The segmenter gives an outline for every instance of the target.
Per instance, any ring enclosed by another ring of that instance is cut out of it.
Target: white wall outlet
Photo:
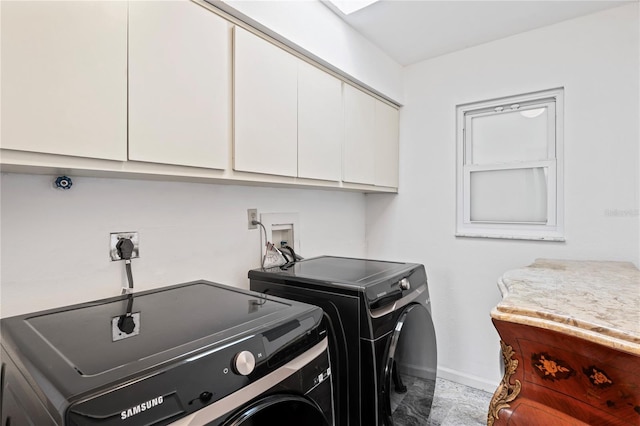
[[[248,229],[255,229],[257,228],[257,224],[253,224],[253,221],[257,221],[258,219],[257,209],[247,209]]]
[[[121,232],[117,233],[110,233],[110,256],[112,261],[117,261],[122,260],[120,256],[116,247],[117,244],[120,239],[127,238],[131,240],[134,244],[134,248],[132,254],[132,258],[139,258],[139,237],[137,232]]]

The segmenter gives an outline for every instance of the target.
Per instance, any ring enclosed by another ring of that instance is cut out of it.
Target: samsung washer
[[[205,281],[197,281],[93,302],[8,318],[2,320],[1,416],[3,426],[35,424],[39,426],[52,425],[239,425],[267,424],[324,426],[333,425],[333,411],[330,364],[321,309],[308,305],[260,295]]]
[[[267,294],[318,305],[325,311],[329,325],[330,345],[336,389],[336,416],[338,424],[356,426],[393,425],[398,426],[427,424],[434,392],[437,366],[436,339],[431,313],[431,307],[425,269],[421,264],[323,256],[280,267],[249,271],[250,289]]]

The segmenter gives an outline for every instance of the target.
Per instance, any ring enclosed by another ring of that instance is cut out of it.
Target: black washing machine
[[[375,425],[425,425],[430,412],[435,385],[437,361],[436,340],[432,319],[426,273],[423,265],[417,264],[324,256],[305,260],[281,267],[248,271],[251,289],[259,292],[317,305],[324,310],[329,328],[332,369],[335,379],[337,424],[370,426]]]
[[[269,424],[327,426],[334,425],[331,378],[326,330],[321,309],[314,306],[253,293],[205,281],[199,281],[4,319],[0,323],[2,328],[1,411],[2,426],[37,425],[208,425],[243,426]]]

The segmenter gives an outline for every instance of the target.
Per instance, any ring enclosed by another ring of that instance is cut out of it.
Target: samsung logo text
[[[138,414],[152,408],[162,404],[163,402],[163,396],[159,396],[143,403],[130,408],[120,413],[121,417],[121,420],[125,420],[128,418]]]

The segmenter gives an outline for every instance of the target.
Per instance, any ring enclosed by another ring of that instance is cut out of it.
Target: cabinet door
[[[126,161],[127,110],[127,2],[115,1],[1,1],[1,15],[2,95],[1,130],[2,148],[28,151]]]
[[[221,169],[226,168],[228,163],[230,119],[230,27],[226,21],[202,7],[187,0],[173,1],[129,1],[129,159],[133,160]]]
[[[341,152],[343,136],[342,82],[336,78],[300,60],[298,71],[298,177],[337,181],[341,180]]]
[[[375,99],[350,85],[344,84],[344,102],[345,132],[343,166],[343,180],[346,182],[368,184],[374,184],[375,178],[375,140],[374,136],[375,108]]]
[[[297,71],[298,59],[287,52],[241,28],[235,27],[234,102],[234,170],[289,176],[297,176]]]
[[[380,186],[393,187],[398,188],[398,170],[399,158],[398,154],[399,146],[399,117],[398,110],[376,99],[375,104],[375,185]]]

